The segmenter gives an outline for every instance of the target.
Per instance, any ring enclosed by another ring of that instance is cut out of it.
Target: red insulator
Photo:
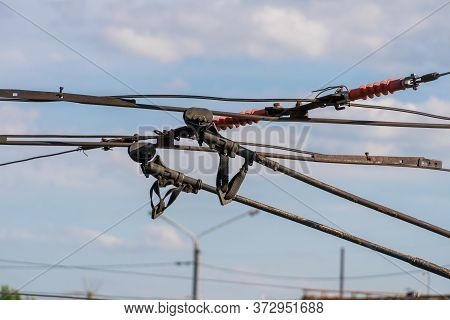
[[[257,120],[248,119],[242,118],[236,118],[225,116],[218,116],[213,119],[213,121],[218,129],[223,130],[228,128],[231,129],[234,127],[244,126],[248,124],[256,123],[259,121]],[[253,110],[248,110],[240,112],[242,114],[255,115],[259,115],[263,116],[267,114],[265,109],[251,109]]]
[[[358,88],[349,90],[348,95],[350,101],[361,99],[373,98],[375,96],[379,97],[381,94],[386,95],[394,93],[395,91],[404,90],[406,89],[403,83],[403,78],[401,79],[391,80],[387,80],[379,82],[376,82],[372,84],[363,85]]]

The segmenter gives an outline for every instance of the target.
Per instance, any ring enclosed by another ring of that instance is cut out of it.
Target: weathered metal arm
[[[446,268],[420,258],[405,254],[342,231],[308,219],[275,207],[238,195],[231,200],[255,208],[308,227],[328,234],[381,253],[395,258],[408,263],[421,269],[426,270],[440,276],[450,279],[450,270]],[[216,195],[216,188],[210,185],[203,183],[200,179],[195,179],[175,170],[166,167],[151,161],[145,167],[146,173],[151,175],[157,178],[162,177],[167,181],[169,180],[176,181],[177,185],[188,185],[192,188],[197,188]]]
[[[255,152],[245,148],[234,142],[206,130],[202,135],[202,140],[218,152],[227,154],[232,157],[238,155],[246,159],[251,159],[259,164],[271,169],[285,174],[293,178],[325,191],[355,203],[392,217],[417,226],[448,238],[450,237],[450,231],[446,229],[436,226],[403,213],[366,199],[323,182],[284,166],[277,162],[269,159]]]
[[[422,157],[383,156],[361,155],[334,155],[309,152],[305,155],[262,152],[257,151],[259,155],[269,158],[273,158],[300,161],[339,164],[364,165],[385,166],[404,167],[448,171],[442,167],[442,161],[433,159],[429,159]],[[159,138],[154,136],[142,136],[136,135],[128,136],[112,135],[108,136],[96,135],[0,135],[0,145],[37,146],[75,146],[83,148],[104,148],[129,147],[133,142]],[[212,149],[207,147],[176,145],[172,143],[166,144],[156,142],[155,148],[168,149],[172,149],[188,151],[209,152],[217,152]],[[68,140],[64,141],[46,140],[31,140],[28,138],[40,138],[44,139],[61,138],[97,138],[101,137],[102,141],[73,141]]]

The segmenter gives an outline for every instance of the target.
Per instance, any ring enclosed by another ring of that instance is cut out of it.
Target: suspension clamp
[[[154,160],[149,162],[145,166],[145,170],[144,174],[151,175],[157,179],[150,190],[150,195],[152,211],[151,213],[152,219],[155,219],[164,213],[165,210],[177,199],[181,192],[192,193],[197,194],[202,187],[202,182],[200,179],[196,180],[191,178],[187,178],[183,173],[169,168],[163,164],[159,156],[156,156]],[[161,196],[160,188],[166,187],[171,185],[175,187],[168,190],[164,196]],[[158,197],[159,201],[157,204],[154,203],[153,198],[154,193]],[[165,200],[169,197],[167,204]]]

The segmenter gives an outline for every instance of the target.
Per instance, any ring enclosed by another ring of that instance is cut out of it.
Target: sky
[[[441,1],[191,1],[125,1],[1,0],[0,5],[0,26],[3,31],[0,54],[0,88],[57,91],[60,86],[67,92],[97,95],[112,95],[140,93],[169,93],[248,97],[309,97],[312,91],[331,84],[355,87],[371,82],[433,72],[449,72],[449,2]],[[192,260],[192,243],[188,237],[160,219],[152,220],[149,215],[149,190],[155,179],[146,179],[124,150],[79,152],[0,168],[0,282],[25,291],[80,294],[90,290],[99,296],[185,299],[191,296],[192,265],[178,263]],[[450,293],[450,281],[421,271],[405,263],[263,212],[241,219],[201,238],[200,299],[300,298],[304,288],[339,289],[339,250],[345,247],[345,289],[404,293],[408,290],[435,294]],[[254,165],[239,193],[389,247],[443,265],[450,264],[447,239],[343,200],[297,181]],[[448,131],[443,130],[387,128],[351,126],[260,123],[251,127],[238,128],[222,133],[231,139],[283,145],[323,153],[422,156],[443,161],[444,166],[450,167]],[[448,229],[449,181],[444,172],[398,168],[285,162],[281,162],[323,181]],[[0,102],[0,134],[133,134],[177,127],[183,124],[181,114],[58,103],[35,104]],[[216,196],[200,192],[196,195],[182,194],[164,215],[196,233],[252,209],[236,203],[221,206]],[[419,87],[370,102],[450,116],[449,77]],[[192,176],[214,184],[217,156],[159,151],[165,163]],[[430,121],[412,116],[383,111],[318,109],[310,116],[395,121]],[[198,106],[237,112],[267,105],[156,99],[152,102],[188,107]],[[58,148],[1,146],[0,162],[62,150]],[[55,268],[43,274],[44,268],[23,268],[23,261],[51,265],[65,258],[62,264],[73,268]],[[72,266],[99,266],[124,272],[77,269]],[[233,158],[233,170],[238,170],[241,160]]]

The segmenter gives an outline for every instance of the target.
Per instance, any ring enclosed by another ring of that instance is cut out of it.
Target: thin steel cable
[[[80,135],[58,134],[6,134],[4,135],[0,135],[0,137],[11,138],[27,139],[38,138],[46,138],[50,139],[57,138],[93,138],[123,138],[127,139],[138,138],[138,140],[146,140],[157,139],[159,136],[144,136],[122,135]],[[272,149],[276,149],[286,151],[305,154],[317,154],[319,153],[299,149],[280,146],[268,144],[257,143],[242,141],[235,141],[238,143],[243,145],[260,147]],[[105,145],[100,141],[99,147]],[[48,141],[51,142],[58,142],[56,141]],[[202,148],[206,151],[207,148]],[[76,143],[75,141],[71,143]],[[81,144],[82,142],[78,142]]]
[[[339,277],[329,276],[300,276],[265,273],[250,271],[227,267],[219,266],[207,263],[200,263],[203,267],[215,270],[258,277],[282,279],[289,280],[305,280],[328,281],[334,281],[339,280]],[[55,268],[64,269],[80,269],[87,268],[88,270],[103,271],[108,268],[144,268],[151,267],[174,266],[188,266],[192,265],[192,261],[175,261],[173,262],[137,263],[121,264],[108,264],[86,265],[60,265]],[[0,265],[0,269],[28,269],[33,270],[48,267],[50,264],[29,261],[5,259],[0,259],[0,262],[7,263],[10,265]],[[415,273],[424,272],[421,270],[405,270],[407,271],[359,275],[351,276],[346,276],[346,280],[361,280],[366,279],[409,275],[409,273]],[[115,272],[115,270],[108,269],[108,272]],[[450,266],[450,264],[446,264],[445,266]]]
[[[1,141],[0,139],[0,145],[30,146],[50,146],[57,147],[64,146],[78,146],[85,150],[100,148],[126,147],[129,147],[133,142],[125,142],[103,141],[99,142],[87,141],[55,141],[49,140],[45,141],[39,140],[17,140]]]
[[[79,300],[104,300],[104,299],[93,297],[88,298],[88,297],[69,295],[54,293],[44,293],[24,292],[15,292],[10,295],[17,294],[23,296],[35,297],[50,298],[66,299]]]
[[[111,225],[106,228],[102,231],[73,250],[59,259],[53,264],[41,272],[37,274],[27,281],[20,286],[18,290],[21,290],[51,270],[56,266],[60,264],[74,255],[90,244],[95,241],[103,235],[114,228],[128,219],[136,213],[145,207],[149,205],[150,201],[146,201],[146,202],[121,218]]]
[[[90,58],[83,54],[81,52],[60,39],[37,23],[32,20],[5,2],[0,0],[0,4],[7,8],[9,10],[29,23],[51,38],[89,63],[107,75],[127,88],[136,94],[141,94],[137,90],[127,83],[123,81]],[[169,112],[166,112],[169,116],[178,121],[180,120]],[[146,99],[151,103],[154,103],[150,99]]]
[[[207,96],[201,95],[175,94],[147,94],[145,95],[126,95],[108,96],[108,97],[128,99],[137,98],[135,99],[146,98],[183,99],[206,100],[214,101],[237,102],[298,102],[296,101],[305,102],[313,102],[313,99],[297,98],[248,98],[226,97]]]
[[[160,300],[166,298],[153,297],[155,298],[145,297],[111,295],[97,294],[96,293],[94,297],[80,296],[69,294],[60,293],[44,292],[18,291],[10,294],[16,294],[27,297],[27,296],[32,297],[55,298],[65,299],[88,300],[109,300],[113,299],[126,300],[138,300],[142,299],[144,300],[153,299]],[[86,294],[88,293],[83,293]]]
[[[292,152],[297,153],[308,154],[312,155],[313,154],[319,154],[314,152],[302,150],[300,149],[287,147],[279,146],[269,144],[265,144],[249,142],[235,141],[237,143],[242,145],[251,146],[262,147],[264,148],[275,149]]]
[[[6,162],[4,163],[0,163],[0,167],[2,166],[6,166],[15,164],[44,158],[52,157],[66,154],[76,152],[81,151],[84,149],[79,147],[79,148],[74,149],[60,152],[56,153],[49,154],[37,156],[32,157],[18,160]]]
[[[25,20],[32,25],[48,36],[83,59],[109,76],[129,89],[137,93],[133,88],[126,83],[121,80],[116,76],[111,73],[94,61],[57,37],[29,18],[5,2],[0,0],[0,4],[1,4],[15,14]]]
[[[340,277],[326,276],[305,276],[283,275],[277,274],[256,272],[226,267],[218,266],[206,263],[200,263],[203,267],[215,270],[231,273],[236,273],[240,274],[266,278],[273,278],[289,280],[303,280],[326,281],[336,281],[340,279]],[[385,273],[371,274],[351,276],[346,276],[344,280],[362,280],[367,279],[388,277],[399,276],[406,276],[412,273],[417,273],[424,272],[421,270],[408,270],[406,271]],[[446,264],[445,267],[450,266],[450,264]]]
[[[339,78],[353,69],[374,55],[389,45],[393,42],[407,33],[431,17],[435,14],[443,9],[450,4],[450,1],[446,1],[435,9],[433,10],[425,16],[420,19],[413,24],[396,35],[383,44],[379,47],[367,54],[351,65],[339,73],[327,82],[321,86],[325,87],[329,85]]]
[[[55,92],[50,92],[22,90],[16,90],[24,97],[28,97],[30,102],[40,102],[44,99],[57,99],[56,101],[75,103],[86,105],[94,105],[125,108],[175,112],[183,113],[191,108],[186,107],[180,107],[167,105],[149,104],[140,104],[133,101],[129,101],[111,97],[102,97],[67,93],[63,94]],[[434,128],[446,129],[450,128],[450,125],[440,124],[418,123],[388,122],[361,120],[356,120],[312,118],[298,118],[275,116],[258,115],[215,110],[209,110],[213,115],[239,119],[243,119],[256,121],[270,121],[291,122],[330,123],[334,123],[353,124],[357,122],[362,125],[377,125],[407,127]],[[441,119],[450,119],[442,116],[435,115],[404,109],[379,106],[371,106],[375,108],[394,111],[405,112]],[[3,95],[9,95],[14,94],[14,90],[8,89],[2,89]],[[369,105],[353,104],[356,108],[357,106],[369,108]]]
[[[192,261],[173,261],[171,262],[159,262],[137,263],[130,263],[114,264],[80,265],[60,265],[57,267],[66,268],[125,268],[148,267],[175,266],[179,266],[190,265]],[[44,267],[49,266],[49,264],[36,262],[19,260],[9,259],[0,259],[0,262],[6,263],[10,265],[0,266],[0,268],[4,269],[8,267]]]
[[[7,134],[3,135],[0,135],[0,137],[21,138],[50,138],[48,139],[55,138],[87,138],[85,139],[94,138],[106,138],[127,139],[131,139],[136,138],[139,140],[146,140],[155,139],[159,136],[144,136],[136,135],[138,136],[130,135],[95,135],[65,134]]]
[[[147,299],[156,300],[173,300],[175,299],[170,299],[158,297],[153,297],[131,296],[111,295],[99,294],[95,294],[95,296],[89,298],[86,296],[77,295],[61,293],[45,292],[20,291],[19,291],[15,291],[9,295],[17,294],[23,296],[49,298],[71,299],[82,300],[109,300],[113,299],[124,300],[149,300]],[[83,293],[86,294],[88,293]]]
[[[144,272],[137,271],[119,270],[101,268],[85,266],[69,265],[59,265],[55,268],[66,269],[76,269],[83,268],[90,271],[95,271],[120,274],[133,275],[166,278],[183,280],[187,280],[192,279],[188,276],[169,274],[164,274]],[[251,285],[275,287],[285,287],[285,284],[268,283],[254,282],[244,282],[225,279],[215,278],[202,278],[201,281],[212,282],[227,283],[232,284]],[[23,261],[23,263],[28,264],[32,264],[36,268],[41,268],[49,266],[49,264],[41,263],[37,262]],[[333,290],[331,289],[317,289],[311,288],[295,287],[300,289],[315,290]],[[3,261],[11,261],[20,262],[19,260],[15,260],[1,259]],[[201,264],[207,266],[213,266],[208,264]],[[354,292],[356,291],[350,290],[346,292]],[[299,280],[301,278],[296,278]]]
[[[61,102],[78,103],[76,104],[114,107],[119,108],[138,109],[158,111],[176,112],[183,113],[191,108],[187,107],[181,107],[166,105],[137,103],[133,101],[106,96],[103,97],[99,96],[54,92],[22,90],[0,89],[2,96],[10,97],[9,96],[15,93],[29,102],[39,103],[40,102],[45,102],[49,100]],[[256,121],[265,120],[272,120],[277,119],[280,117],[255,115],[242,113],[229,112],[217,110],[210,110],[213,115],[247,119]],[[182,121],[180,119],[176,118],[178,121]]]
[[[237,285],[250,286],[270,287],[275,288],[279,288],[301,290],[328,291],[338,291],[330,288],[313,288],[298,286],[284,284],[278,283],[270,283],[254,281],[244,281],[227,279],[215,278],[211,278],[205,277],[198,280],[205,282]],[[102,272],[123,274],[130,275],[144,276],[162,278],[170,279],[175,280],[193,280],[190,276],[177,275],[173,274],[164,274],[144,272],[123,270],[97,269],[93,269],[90,271],[97,271]],[[351,293],[368,293],[365,291],[349,290],[345,290],[344,292]],[[373,292],[371,293],[384,294],[388,292]]]
[[[256,210],[254,211],[248,211],[223,221],[198,233],[197,235],[197,239],[199,239],[215,231],[224,227],[225,226],[233,223],[244,218],[257,214],[259,212]]]
[[[348,107],[358,108],[371,109],[375,109],[391,111],[405,113],[417,115],[425,117],[438,119],[443,120],[450,120],[450,117],[433,114],[423,112],[414,110],[392,107],[377,105],[370,105],[354,103],[349,103]]]
[[[83,268],[90,271],[94,271],[110,273],[129,275],[146,276],[150,277],[163,278],[177,280],[191,280],[190,276],[179,275],[173,274],[165,274],[145,272],[138,271],[120,270],[109,269],[99,268]],[[211,282],[228,284],[245,285],[253,286],[272,287],[283,288],[305,290],[303,289],[316,290],[325,290],[323,289],[306,288],[297,286],[289,286],[285,284],[267,283],[247,281],[239,281],[226,279],[214,278],[201,278],[200,281]],[[58,268],[69,269],[64,267],[64,265],[59,265],[55,267]],[[43,264],[43,267],[48,266],[48,264]]]
[[[112,270],[108,268],[145,268],[152,267],[175,266],[187,266],[192,265],[192,261],[176,261],[172,262],[159,262],[119,264],[78,265],[60,265],[55,267],[59,269],[78,269],[95,271],[114,272],[123,272],[120,270]],[[258,277],[279,279],[292,280],[305,280],[328,281],[334,281],[339,280],[339,277],[313,276],[299,276],[278,274],[249,271],[233,268],[219,266],[207,263],[201,263],[202,266],[208,269],[216,270],[230,273],[234,273]],[[4,259],[0,259],[0,262],[9,263],[9,265],[1,265],[0,269],[4,270],[9,269],[25,269],[33,270],[48,267],[49,264],[37,262],[18,260]],[[346,280],[359,280],[399,276],[405,276],[413,273],[424,272],[421,270],[407,270],[399,272],[393,272],[369,274],[365,274],[345,277]],[[445,264],[444,267],[450,266],[450,264]]]
[[[293,118],[281,118],[273,121],[286,122],[314,123],[321,124],[341,124],[350,125],[373,126],[389,127],[404,128],[417,128],[440,129],[450,129],[450,124],[442,123],[427,123],[405,122],[376,121],[366,120],[343,119],[325,118],[301,118],[297,119]]]

